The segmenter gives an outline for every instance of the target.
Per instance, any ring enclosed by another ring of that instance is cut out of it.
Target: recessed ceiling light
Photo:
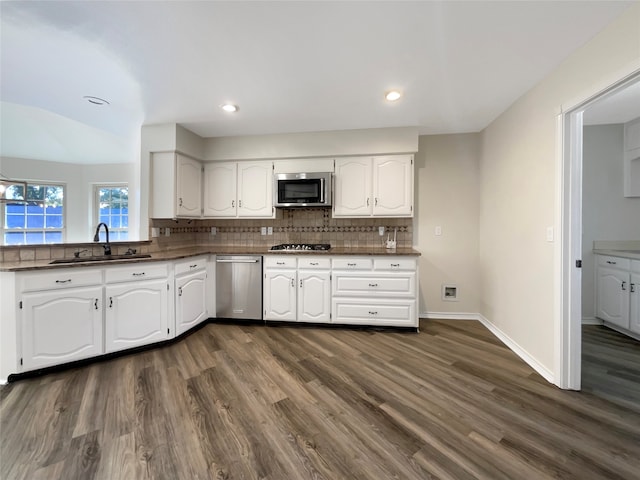
[[[87,100],[89,102],[96,105],[108,105],[111,103],[106,100],[98,97],[92,96],[84,96],[83,98]]]
[[[220,106],[225,112],[232,113],[237,112],[239,109],[239,107],[235,105],[231,104],[224,104]]]
[[[398,100],[401,96],[401,94],[399,91],[395,90],[391,90],[385,94],[385,99],[388,101],[394,101]]]

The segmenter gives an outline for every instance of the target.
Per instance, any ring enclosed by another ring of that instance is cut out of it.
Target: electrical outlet
[[[210,233],[213,237],[214,236],[217,234],[217,228],[214,226],[213,225],[210,229]]]
[[[437,236],[441,236],[442,234],[442,227],[440,226],[436,226],[435,229],[435,235]]]
[[[383,226],[379,226],[378,233],[379,231],[379,236],[383,236],[385,232],[385,227]]]
[[[165,230],[165,236],[168,237],[170,236],[170,231],[171,231],[170,227],[166,227]]]
[[[267,235],[273,235],[273,226],[272,228],[271,226],[267,228]]]
[[[546,241],[549,242],[553,242],[554,240],[554,228],[550,226],[551,227],[547,227],[546,232]]]
[[[151,234],[152,238],[154,238],[159,237],[160,231],[161,230],[157,227],[152,227],[151,230]]]
[[[263,226],[262,228],[261,226],[261,235],[266,235],[267,231],[267,228]]]

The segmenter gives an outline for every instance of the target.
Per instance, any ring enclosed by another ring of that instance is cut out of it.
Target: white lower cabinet
[[[102,286],[88,286],[27,293],[22,295],[22,362],[24,371],[65,363],[102,354]]]
[[[264,256],[264,266],[263,303],[265,320],[293,321],[319,323],[328,323],[331,318],[330,304],[331,289],[330,258],[303,257],[305,258],[287,257],[281,256]]]
[[[113,285],[108,285],[105,289],[106,306],[105,323],[105,353],[109,353],[170,339],[170,331],[168,327],[168,295],[166,278]]]
[[[633,260],[631,268],[630,299],[630,330],[640,335],[640,260]]]
[[[342,257],[333,259],[332,280],[332,323],[384,326],[418,327],[417,304],[417,261],[415,257],[374,256],[376,257]]]
[[[176,336],[194,327],[204,321],[208,319],[207,298],[207,260],[204,256],[175,264],[175,324]]]
[[[640,261],[619,257],[600,255],[596,255],[596,316],[610,326],[619,328],[623,331],[630,331],[640,335],[640,320],[639,316],[640,306]]]

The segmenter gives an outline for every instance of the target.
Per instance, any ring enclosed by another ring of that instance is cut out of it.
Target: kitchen
[[[629,12],[585,49],[583,55],[605,63],[600,73],[588,71],[588,60],[559,68],[551,79],[517,102],[481,133],[467,133],[451,135],[421,135],[417,137],[418,148],[415,157],[416,199],[411,243],[420,251],[420,317],[425,318],[432,314],[441,318],[479,318],[479,313],[529,355],[529,363],[549,378],[554,378],[552,284],[553,244],[545,243],[544,232],[554,222],[552,186],[554,177],[551,166],[555,142],[548,131],[555,120],[531,104],[549,105],[551,110],[577,91],[590,89],[610,73],[618,71],[637,57],[633,42],[616,44],[614,31],[633,32],[637,21],[637,8]],[[526,151],[518,167],[527,171],[530,188],[518,183],[508,151]],[[458,286],[458,303],[441,300],[441,285],[450,283]],[[618,56],[604,60],[597,52],[599,45],[612,43],[618,48]],[[179,235],[204,236],[207,232],[189,230],[195,227],[186,220],[178,220]],[[523,251],[537,274],[529,275],[513,267],[522,257]],[[372,230],[362,242],[373,242],[379,236],[375,230],[380,224],[365,225]],[[219,140],[216,149],[224,150],[235,139],[228,137]],[[141,214],[141,232],[150,232],[146,218]],[[145,189],[145,165],[141,165],[141,192]],[[145,195],[140,195],[141,211],[147,211]],[[514,221],[512,209],[521,209],[522,215]],[[178,241],[173,233],[168,237],[160,237],[166,242]],[[242,236],[242,231],[228,231],[221,234]],[[269,225],[265,223],[235,228],[255,228]],[[583,77],[579,82],[573,82],[576,70]],[[531,303],[530,292],[536,292],[537,302]],[[534,125],[525,131],[516,125]],[[443,235],[433,235],[439,225]],[[169,223],[158,228],[173,228]],[[540,164],[540,157],[550,159]],[[247,137],[249,146],[254,138]],[[520,305],[531,305],[524,310]]]

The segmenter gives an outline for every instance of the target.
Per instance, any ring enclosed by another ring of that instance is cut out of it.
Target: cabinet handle
[[[375,198],[374,204],[376,207],[378,203],[378,199],[376,196]]]
[[[276,264],[279,265],[285,265],[285,262],[281,262],[277,261]]]
[[[113,306],[113,297],[109,297],[110,299],[109,308],[112,308]]]
[[[235,207],[235,200],[232,200],[231,205],[233,207]]]
[[[294,278],[291,278],[291,285],[294,289],[295,287],[295,283]]]
[[[606,263],[612,265],[616,265],[617,263],[618,262],[612,261],[607,260]]]
[[[182,289],[180,286],[178,289],[178,295],[181,296],[182,296]]]
[[[94,306],[97,311],[98,309],[98,299],[96,298],[94,302]]]
[[[376,315],[379,313],[376,311],[369,311],[368,313],[371,315]]]
[[[623,281],[621,286],[622,290],[622,291],[626,291],[626,283],[628,282],[624,281]]]
[[[369,206],[370,204],[370,200],[367,196],[366,205]]]
[[[132,273],[133,276],[137,277],[144,276],[145,274],[145,272],[140,272],[142,273]]]
[[[300,283],[300,288],[304,287],[303,286],[303,281],[301,278]]]
[[[182,207],[183,205],[183,200],[180,196],[179,201],[179,206]]]
[[[59,284],[63,284],[72,282],[72,279],[68,279],[66,280],[56,280],[55,283]]]
[[[194,265],[190,265],[189,268],[192,269],[197,267],[199,265],[195,264],[192,264]]]
[[[378,285],[379,284],[375,284],[369,283],[369,287],[377,287]]]
[[[631,293],[635,293],[635,283],[631,283],[630,286],[630,291]]]
[[[310,262],[310,265],[315,266],[319,265],[319,263],[317,262]]]
[[[241,198],[238,202],[238,207],[241,208],[242,208],[242,202]]]
[[[399,267],[400,265],[401,264],[396,264],[398,263],[394,264],[393,263],[389,265],[392,267]]]
[[[347,263],[347,266],[352,267],[354,267],[358,264],[354,263]]]

